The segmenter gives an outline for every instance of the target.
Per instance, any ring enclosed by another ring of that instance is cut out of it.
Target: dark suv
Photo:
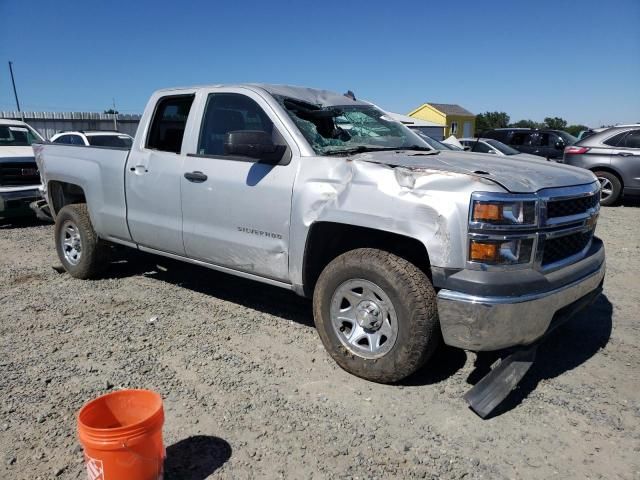
[[[502,128],[488,131],[483,134],[484,137],[496,139],[510,146],[523,153],[536,155],[550,159],[557,159],[562,158],[564,149],[568,146],[573,145],[577,140],[576,138],[564,131],[547,129],[541,130],[525,128]]]
[[[563,162],[567,164],[588,169],[594,172],[601,184],[601,205],[612,205],[617,201],[622,193],[629,195],[640,195],[640,125],[634,126],[614,127],[590,136],[565,149]]]

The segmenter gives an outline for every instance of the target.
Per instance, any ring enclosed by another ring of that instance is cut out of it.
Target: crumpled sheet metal
[[[465,263],[466,227],[470,195],[474,191],[504,191],[499,185],[485,178],[465,173],[418,167],[397,167],[367,160],[364,155],[358,155],[357,159],[341,157],[317,157],[305,159],[305,167],[300,170],[293,193],[292,238],[306,238],[311,225],[316,222],[331,222],[362,226],[399,234],[418,239],[425,245],[432,265],[453,268],[463,268]],[[294,285],[302,285],[302,270],[304,250],[304,242],[292,242],[290,254],[290,268]]]
[[[249,84],[252,86],[260,88],[275,96],[287,97],[299,100],[322,107],[348,105],[355,105],[370,106],[370,102],[355,100],[342,94],[326,90],[322,90],[304,87],[285,85],[261,84]]]

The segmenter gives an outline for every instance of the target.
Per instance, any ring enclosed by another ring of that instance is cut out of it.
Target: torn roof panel
[[[323,107],[331,106],[350,105],[363,105],[370,106],[371,104],[367,102],[352,99],[343,94],[330,91],[296,86],[264,84],[249,84],[252,86],[260,88],[266,91],[272,95],[287,97],[299,100]]]

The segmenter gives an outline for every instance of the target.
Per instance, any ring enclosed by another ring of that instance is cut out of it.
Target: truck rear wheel
[[[81,279],[95,278],[104,268],[106,264],[106,245],[99,239],[92,226],[86,204],[71,204],[62,208],[56,217],[55,230],[55,243],[58,256],[64,268],[71,276]]]
[[[387,383],[399,381],[419,369],[432,355],[440,340],[435,292],[426,275],[413,264],[393,254],[380,250],[364,248],[350,251],[341,255],[328,264],[322,272],[315,287],[313,302],[315,324],[324,346],[340,367],[353,374],[374,382]]]

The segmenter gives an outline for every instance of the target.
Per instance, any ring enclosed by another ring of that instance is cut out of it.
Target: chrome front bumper
[[[557,289],[545,292],[518,296],[500,296],[490,297],[476,296],[445,289],[440,290],[437,296],[438,310],[442,332],[445,343],[452,346],[474,351],[486,351],[497,350],[518,345],[528,345],[544,335],[549,328],[556,312],[599,290],[605,275],[605,264],[604,259],[598,267],[581,278]]]

